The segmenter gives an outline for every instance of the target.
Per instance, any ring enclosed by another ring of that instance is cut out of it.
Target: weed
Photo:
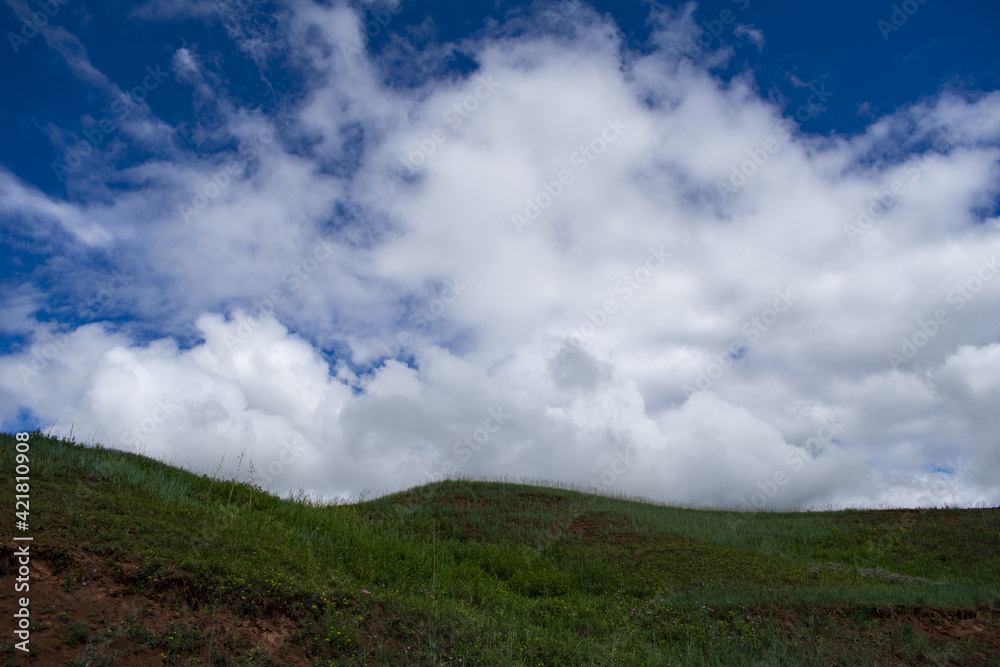
[[[90,637],[90,628],[80,623],[74,623],[69,626],[64,640],[66,644],[73,646],[79,643],[84,643],[88,641]]]
[[[355,503],[324,502],[314,497],[278,498],[258,488],[252,460],[248,484],[238,480],[246,452],[240,455],[228,492],[213,493],[225,455],[214,476],[195,475],[139,455],[37,437],[31,442],[38,460],[33,487],[52,567],[64,561],[59,577],[67,591],[78,592],[92,572],[81,564],[98,558],[113,581],[142,606],[97,634],[62,612],[66,644],[96,646],[125,642],[132,655],[167,664],[266,665],[307,653],[314,664],[612,665],[885,664],[928,663],[989,664],[989,641],[1000,642],[1000,509],[803,512],[742,512],[662,506],[638,498],[596,496],[573,488],[544,487],[507,480],[449,480]],[[280,650],[244,630],[283,622]],[[86,480],[88,520],[74,523],[78,508],[62,499],[79,497],[80,480]],[[0,452],[14,439],[3,434]]]

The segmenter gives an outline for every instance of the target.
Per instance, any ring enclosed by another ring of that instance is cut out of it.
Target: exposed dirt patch
[[[69,551],[72,566],[57,570],[51,561],[52,549],[47,549],[50,560],[43,559],[42,553],[32,555],[29,596],[32,627],[30,663],[45,665],[64,665],[75,660],[80,664],[138,666],[164,663],[162,655],[175,656],[178,660],[198,657],[206,664],[213,664],[212,653],[227,655],[268,654],[292,667],[306,667],[314,663],[288,643],[298,625],[293,619],[284,614],[263,618],[239,617],[223,605],[194,608],[173,590],[152,588],[147,594],[138,593],[102,561],[85,553]],[[15,590],[13,574],[0,577],[0,590],[5,592],[0,600],[0,614],[9,619],[15,613],[16,597],[6,592]],[[24,653],[5,641],[3,652],[5,661],[24,661]]]
[[[940,640],[963,640],[973,638],[991,648],[994,656],[1000,656],[1000,610],[990,610],[986,608],[974,609],[944,610],[936,608],[920,608],[899,613],[895,618],[901,622],[908,622],[916,629],[932,638]]]
[[[451,636],[447,633],[431,632],[426,623],[421,621],[415,623],[397,611],[380,605],[378,605],[366,612],[359,637],[364,655],[377,656],[388,653],[404,656],[411,649],[421,643],[430,634],[434,634],[438,645],[438,650],[446,655],[450,653],[453,647]],[[383,664],[375,658],[367,664],[374,665]],[[418,659],[413,655],[412,665],[420,664]]]
[[[451,507],[470,508],[499,504],[504,507],[508,507],[513,504],[524,505],[529,504],[549,506],[555,505],[565,502],[559,495],[530,492],[523,492],[500,498],[496,498],[486,495],[440,495],[427,499],[421,496],[411,495],[394,499],[395,504],[404,504],[415,505],[434,504]]]
[[[462,508],[463,509],[477,507],[489,504],[491,503],[486,497],[472,496],[450,496],[446,497],[438,497],[433,499],[433,502],[439,505]]]
[[[567,524],[563,521],[555,521],[547,526],[547,532],[549,536],[554,538],[565,537],[587,540],[599,537],[608,537],[616,530],[620,528],[619,524],[609,517],[601,514],[588,512],[576,517]]]
[[[908,519],[916,519],[919,515],[919,510],[911,509],[885,509],[883,510],[865,510],[877,512],[878,517],[885,521],[898,521]]]
[[[565,502],[564,498],[557,495],[551,494],[528,492],[517,493],[516,498],[532,503],[550,506],[551,505],[557,505]]]
[[[380,665],[380,656],[397,655],[395,664],[416,665],[421,662],[411,649],[433,635],[441,653],[452,649],[450,636],[378,604],[357,607],[345,598],[330,603],[337,620],[333,627],[321,621],[321,610],[307,602],[247,601],[211,601],[194,576],[166,568],[144,585],[139,585],[141,561],[136,558],[112,565],[79,549],[49,547],[32,552],[29,595],[31,620],[30,655],[16,649],[9,633],[0,644],[0,665],[52,665],[145,667],[151,665],[230,664],[235,657],[256,666],[311,667],[320,655],[354,655],[355,664]],[[14,592],[15,572],[11,566],[11,548],[0,551],[0,615],[10,620],[18,607]]]
[[[936,522],[941,521],[951,525],[959,523],[961,518],[959,513],[953,511],[943,510],[936,510],[927,517],[931,522]]]
[[[960,665],[974,667],[997,666],[1000,653],[1000,609],[985,607],[947,610],[934,607],[899,608],[885,607],[865,608],[824,606],[814,608],[781,609],[762,607],[753,610],[773,622],[779,632],[789,638],[805,639],[826,646],[832,652],[846,657],[859,650],[883,665],[901,666],[918,665]]]
[[[408,494],[408,495],[397,497],[391,501],[394,505],[411,506],[424,506],[424,497],[412,494]]]

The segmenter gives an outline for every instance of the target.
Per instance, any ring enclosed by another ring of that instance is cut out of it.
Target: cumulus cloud
[[[54,201],[1,174],[0,201],[36,227],[59,223],[81,242],[111,244],[117,262],[134,277],[84,325],[74,329],[20,319],[31,344],[1,359],[0,414],[7,424],[23,408],[117,447],[138,448],[204,472],[246,450],[270,488],[352,496],[457,474],[531,476],[693,504],[795,506],[996,503],[999,497],[997,397],[1000,224],[976,211],[997,196],[999,96],[958,99],[946,93],[877,119],[858,137],[811,137],[757,92],[750,71],[725,83],[711,73],[718,52],[696,52],[690,12],[658,13],[648,53],[630,52],[615,24],[579,5],[532,30],[495,26],[459,44],[426,48],[420,65],[400,74],[393,61],[405,44],[390,44],[378,56],[352,46],[366,28],[355,9],[299,2],[265,31],[233,8],[223,16],[229,35],[263,67],[268,55],[290,48],[307,92],[278,117],[206,93],[213,65],[187,48],[175,52],[172,67],[213,122],[191,137],[198,149],[173,149],[115,174],[135,186],[90,203],[91,185],[76,182],[76,203]],[[202,3],[145,4],[142,16],[205,15]],[[458,49],[478,64],[468,75],[444,74],[436,63]],[[761,31],[744,27],[739,34],[762,47]]]
[[[751,26],[740,24],[733,29],[733,33],[735,36],[743,38],[752,43],[757,47],[758,51],[762,50],[765,44],[765,38],[762,31]]]

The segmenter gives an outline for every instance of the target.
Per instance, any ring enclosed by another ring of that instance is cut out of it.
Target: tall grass
[[[71,544],[104,561],[137,591],[157,595],[184,586],[189,603],[223,605],[241,614],[277,614],[300,608],[296,650],[308,651],[321,664],[439,664],[532,665],[803,664],[846,657],[865,665],[845,638],[865,636],[872,610],[930,606],[948,608],[1000,605],[1000,526],[997,509],[803,512],[739,512],[663,506],[633,498],[594,495],[575,488],[537,485],[516,480],[455,479],[429,484],[358,503],[324,503],[308,497],[280,498],[246,482],[194,474],[139,455],[45,438],[32,434],[32,520],[39,544]],[[767,610],[800,609],[802,637],[823,637],[830,627],[808,626],[809,608],[861,610],[819,654],[792,639]],[[1,435],[0,464],[10,471],[13,436]]]

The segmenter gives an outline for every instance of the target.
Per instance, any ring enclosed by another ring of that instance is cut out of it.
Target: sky
[[[994,506],[1000,504],[1000,68],[1000,7],[995,2],[777,3],[743,0],[680,4],[653,2],[209,1],[4,0],[0,8],[0,277],[0,430],[35,430],[155,457],[196,472],[239,477],[282,495],[301,491],[328,499],[368,497],[454,476],[539,480],[693,506],[759,508]]]

